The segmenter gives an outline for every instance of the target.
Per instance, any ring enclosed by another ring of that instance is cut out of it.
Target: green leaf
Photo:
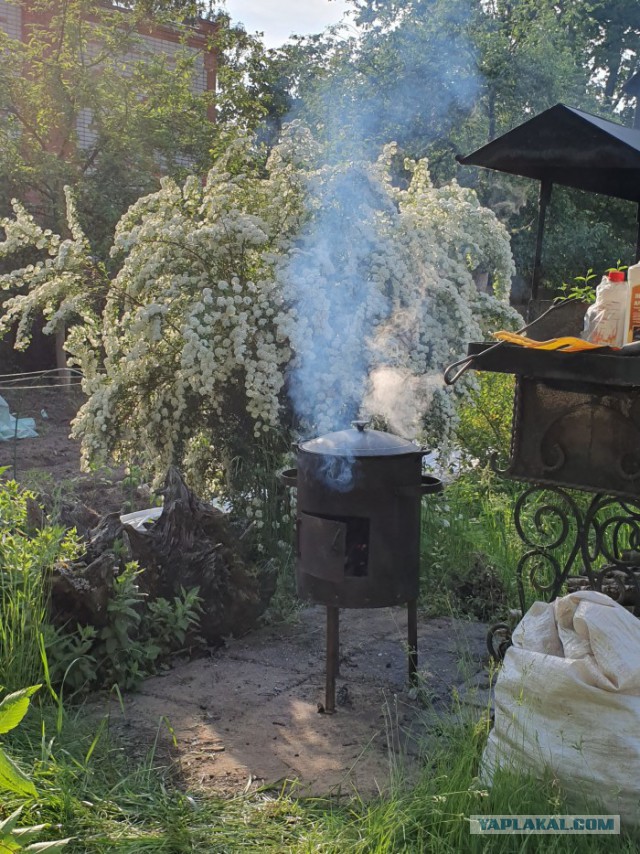
[[[30,704],[30,698],[42,685],[36,685],[13,693],[5,697],[0,704],[0,734],[5,733],[15,728],[25,716]]]
[[[114,638],[107,638],[105,643],[107,654],[112,657],[115,654],[119,647],[117,640]]]
[[[16,828],[13,831],[13,836],[19,838],[23,843],[29,841],[30,838],[40,833],[49,826],[46,824],[35,825],[26,827]]]
[[[22,811],[22,807],[20,807],[12,813],[5,819],[0,823],[0,834],[6,834],[12,832],[19,818]]]
[[[71,841],[73,837],[69,837],[61,840],[57,840],[46,842],[34,843],[27,846],[23,851],[30,852],[52,852],[59,851]]]
[[[0,749],[0,789],[8,790],[26,796],[37,797],[37,791],[32,781],[7,755],[4,751]]]

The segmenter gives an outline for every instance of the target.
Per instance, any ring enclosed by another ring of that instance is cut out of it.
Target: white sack
[[[496,767],[528,772],[538,777],[551,768],[567,792],[603,805],[606,812],[620,814],[623,822],[640,824],[640,620],[607,596],[591,591],[581,591],[548,603],[536,602],[513,633],[513,646],[509,648],[495,686],[495,724],[483,754],[481,775],[490,784]]]

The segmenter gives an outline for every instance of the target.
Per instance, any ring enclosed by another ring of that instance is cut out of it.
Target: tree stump
[[[77,568],[78,582],[70,587],[69,572],[58,571],[53,582],[54,604],[69,604],[61,609],[67,616],[70,608],[83,618],[75,621],[99,624],[103,595],[91,590],[92,584],[87,575],[96,575],[97,566],[106,566],[105,554],[117,555],[122,564],[134,559],[143,570],[138,579],[140,589],[152,599],[160,597],[171,599],[183,589],[198,588],[202,603],[200,634],[209,643],[219,643],[224,636],[245,634],[253,627],[266,608],[275,589],[275,572],[261,570],[246,559],[242,545],[230,525],[226,514],[197,497],[187,486],[178,470],[172,467],[168,472],[163,490],[164,504],[162,515],[145,531],[121,523],[118,514],[109,514],[90,532],[86,556]],[[113,580],[113,574],[109,579],[100,577],[100,586]],[[96,561],[104,561],[93,568]]]

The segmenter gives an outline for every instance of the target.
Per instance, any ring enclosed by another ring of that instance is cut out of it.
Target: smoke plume
[[[373,369],[369,377],[369,388],[362,405],[362,412],[367,416],[378,416],[383,417],[392,433],[408,438],[415,438],[420,431],[422,413],[427,410],[434,392],[443,383],[440,375],[415,376],[405,369],[382,366]]]
[[[289,299],[298,315],[291,342],[295,356],[288,380],[290,397],[299,420],[308,431],[321,432],[343,428],[362,412],[383,416],[393,431],[409,437],[417,434],[421,414],[429,402],[438,381],[435,376],[425,379],[397,365],[403,354],[381,354],[375,339],[379,325],[393,326],[394,296],[380,278],[371,277],[381,239],[394,212],[389,210],[391,196],[362,161],[375,159],[384,144],[394,138],[419,134],[423,151],[431,141],[445,133],[459,110],[468,110],[478,92],[473,53],[465,33],[470,6],[461,0],[433,0],[426,15],[425,4],[407,4],[407,10],[419,9],[420,20],[402,20],[386,32],[387,49],[375,54],[372,42],[370,62],[363,61],[368,35],[363,34],[357,71],[347,64],[314,92],[313,104],[302,109],[302,118],[315,117],[324,159],[309,186],[308,220],[284,274]],[[390,59],[393,67],[387,68],[385,88],[378,87],[379,62]]]

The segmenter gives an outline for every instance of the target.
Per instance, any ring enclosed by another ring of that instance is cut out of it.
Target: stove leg
[[[327,713],[335,713],[335,693],[336,679],[339,669],[339,608],[335,606],[327,606],[326,658],[326,676],[325,709]]]
[[[417,684],[418,645],[417,628],[417,602],[414,598],[407,603],[408,629],[408,673],[410,684],[414,685]]]

